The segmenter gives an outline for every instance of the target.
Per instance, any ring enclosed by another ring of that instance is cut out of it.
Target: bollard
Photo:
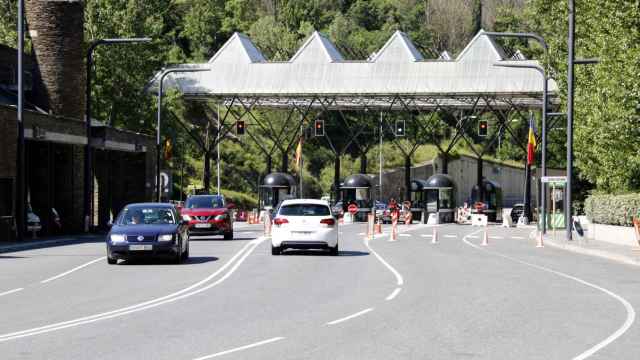
[[[266,212],[264,216],[264,235],[268,237],[271,236],[272,221],[271,219],[270,212]]]
[[[380,221],[380,219],[379,218],[375,225],[375,233],[378,234],[382,234],[382,225]]]
[[[438,242],[437,227],[435,226],[433,226],[432,239],[431,243],[434,244],[436,244]]]
[[[539,235],[537,239],[537,242],[536,247],[539,248],[543,248],[544,246],[543,234],[542,231],[539,231]]]
[[[485,228],[481,245],[483,246],[487,246],[488,244],[488,238],[487,229],[485,226]]]

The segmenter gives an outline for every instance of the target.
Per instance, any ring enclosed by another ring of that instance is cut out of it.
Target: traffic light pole
[[[164,70],[161,74],[159,80],[159,86],[157,98],[157,113],[156,136],[156,201],[161,203],[161,152],[162,148],[161,139],[161,130],[162,108],[163,83],[166,76],[172,73],[179,73],[198,72],[209,71],[209,69],[191,68],[176,68]],[[206,152],[210,152],[208,148]]]
[[[25,155],[24,157],[25,148],[23,114],[24,107],[23,104],[24,93],[23,80],[23,63],[24,41],[24,0],[18,0],[18,17],[17,28],[18,38],[17,65],[18,69],[17,73],[18,87],[17,120],[17,137],[16,182],[15,186],[16,192],[15,205],[17,241],[24,239],[26,217],[25,194]]]

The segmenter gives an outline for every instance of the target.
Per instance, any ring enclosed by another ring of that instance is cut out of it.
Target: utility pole
[[[18,0],[18,20],[17,24],[18,42],[17,60],[18,74],[17,73],[18,87],[17,120],[17,141],[16,192],[15,207],[17,234],[17,240],[23,240],[24,238],[26,215],[25,198],[25,158],[24,154],[25,148],[23,114],[24,107],[23,104],[24,93],[23,80],[23,63],[24,41],[24,0]]]
[[[575,33],[575,7],[574,0],[569,0],[569,23],[568,46],[568,63],[567,82],[568,86],[567,99],[567,153],[566,174],[567,178],[566,189],[565,213],[566,241],[572,241],[572,195],[573,173],[573,118],[574,96],[574,79],[575,41],[574,37]]]
[[[216,142],[217,150],[217,195],[219,196],[221,193],[221,188],[220,190],[221,184],[220,163],[220,137],[221,125],[220,121],[219,104],[217,104],[217,144]]]

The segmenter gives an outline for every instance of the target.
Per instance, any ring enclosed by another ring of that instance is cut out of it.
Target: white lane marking
[[[370,247],[369,242],[366,238],[364,242],[366,244],[365,245],[371,253],[373,253],[375,257],[393,273],[396,278],[396,282],[398,286],[403,285],[404,281],[403,282],[403,278],[399,272],[388,263],[375,251]]]
[[[356,313],[327,323],[326,325],[334,325],[351,319],[365,314],[374,310],[374,308],[368,308],[366,309]]]
[[[500,236],[489,236],[489,238],[494,239],[504,239],[504,237]]]
[[[410,237],[413,235],[409,234],[402,233],[398,235],[401,237]]]
[[[542,271],[548,272],[561,277],[572,280],[584,285],[600,291],[610,296],[622,304],[627,312],[627,316],[623,324],[616,331],[600,342],[582,353],[574,357],[573,360],[583,360],[588,358],[600,350],[613,342],[627,331],[631,326],[635,320],[636,314],[632,305],[627,300],[611,291],[582,279],[562,272],[520,260],[498,252],[488,250],[466,240],[466,235],[462,241],[477,249],[493,255],[498,256],[523,265],[529,266]]]
[[[360,236],[364,236],[365,234],[366,233],[362,232],[358,234]]]
[[[393,300],[399,293],[402,289],[403,288],[398,287],[384,300],[388,301]]]
[[[446,234],[445,236],[444,234],[444,237],[449,238],[457,238],[457,235]]]
[[[430,234],[422,234],[421,237],[432,237],[432,235]]]
[[[0,296],[8,295],[14,293],[18,292],[24,289],[25,288],[17,288],[15,289],[14,289],[0,293]]]
[[[276,337],[269,339],[251,344],[232,349],[208,355],[194,359],[195,360],[204,360],[209,359],[220,356],[236,352],[271,343],[285,339],[284,337]]]
[[[524,237],[518,236],[512,236],[513,239],[517,239],[521,240],[525,238]]]
[[[103,261],[107,257],[105,256],[98,258],[71,269],[67,271],[57,275],[41,281],[42,284],[52,281],[70,274],[74,272],[90,265],[99,261]]]
[[[121,316],[165,304],[173,301],[191,296],[217,285],[230,276],[246,258],[265,238],[259,238],[249,242],[234,255],[231,259],[215,272],[204,279],[188,287],[168,295],[164,296],[141,303],[102,313],[88,316],[68,321],[56,323],[36,328],[0,335],[0,342],[41,334],[107,319]],[[240,258],[233,268],[219,280],[205,287],[189,292],[193,289],[207,282],[219,274],[232,264],[239,256]]]

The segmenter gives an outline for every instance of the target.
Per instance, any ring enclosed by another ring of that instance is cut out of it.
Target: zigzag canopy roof
[[[210,68],[207,72],[172,74],[165,79],[165,87],[176,87],[186,98],[212,98],[227,102],[234,98],[249,101],[258,106],[289,106],[293,103],[332,107],[388,107],[392,98],[403,99],[419,109],[440,106],[470,106],[471,98],[493,99],[505,105],[505,101],[517,106],[540,107],[543,81],[540,73],[533,69],[498,67],[496,63],[540,65],[538,61],[526,60],[513,61],[507,57],[503,49],[481,30],[453,61],[446,56],[431,60],[425,59],[405,33],[396,31],[381,49],[367,60],[347,62],[328,38],[318,32],[313,33],[290,60],[281,62],[268,61],[248,37],[236,32],[206,64],[184,64],[177,67]],[[549,89],[551,96],[557,92],[557,84],[550,79]],[[150,83],[151,87],[157,87],[157,74]]]

